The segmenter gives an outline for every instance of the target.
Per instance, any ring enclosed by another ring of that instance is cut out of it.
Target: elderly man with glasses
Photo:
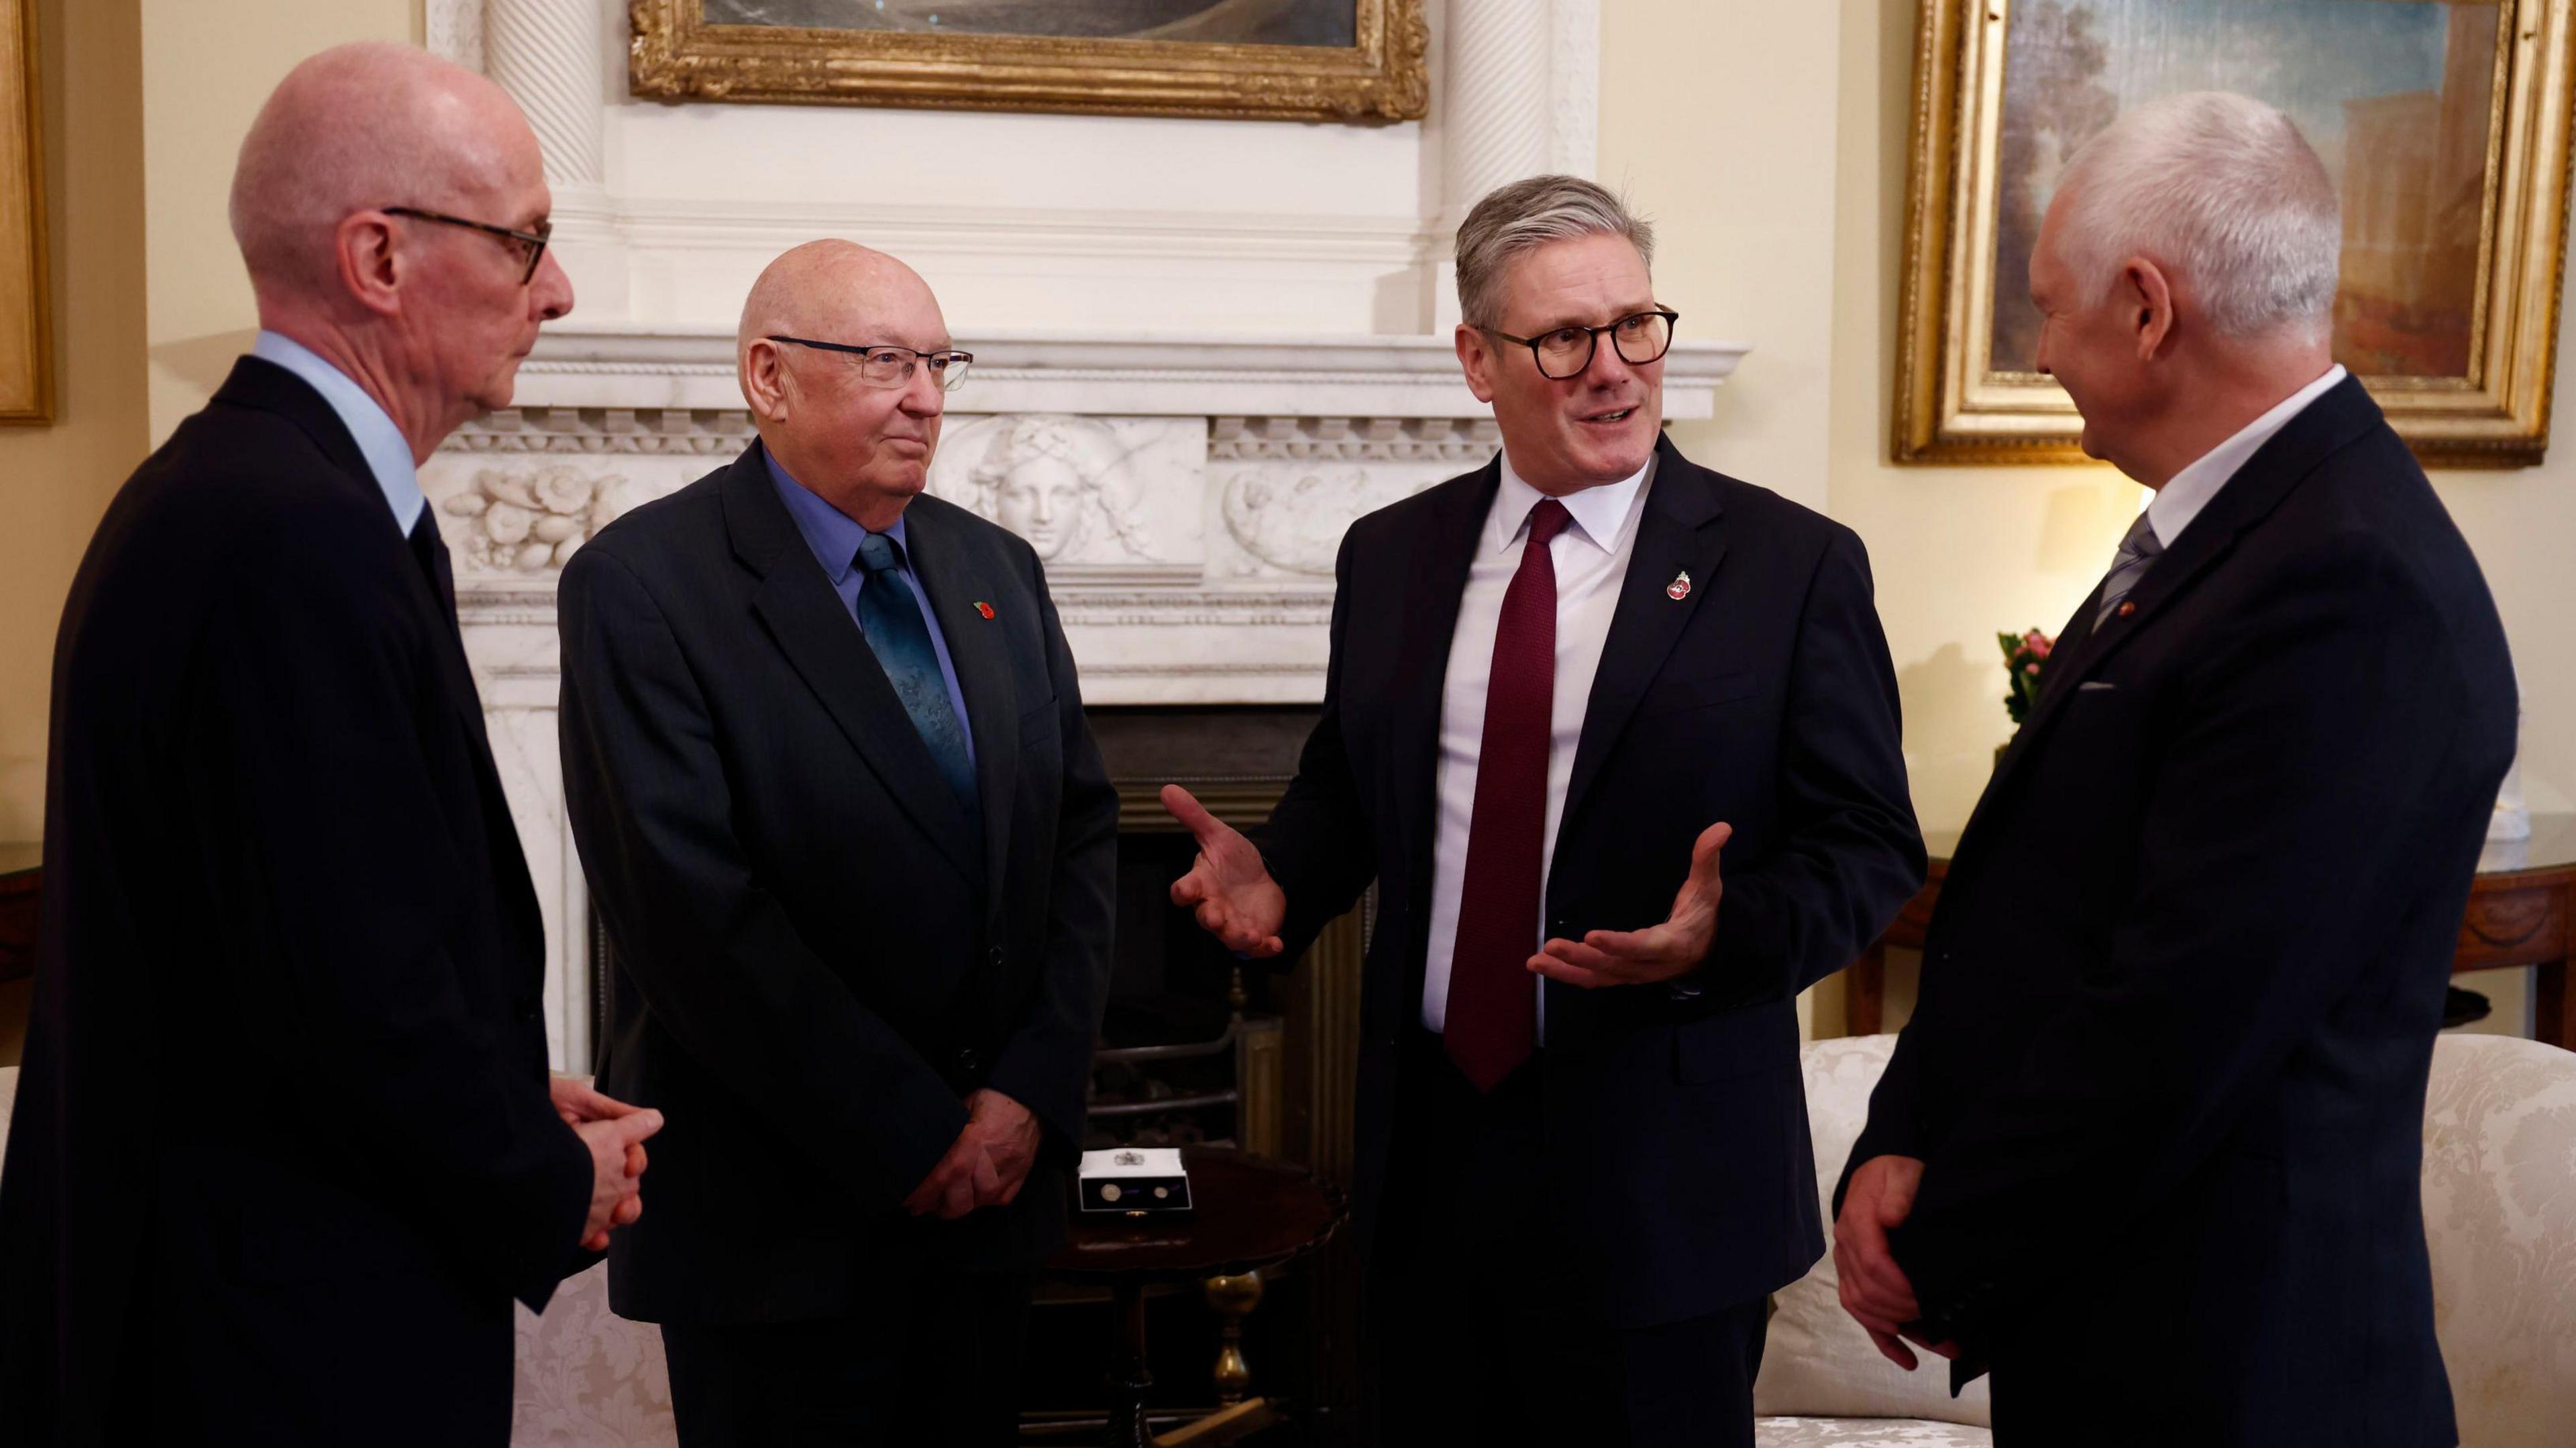
[[[1341,551],[1324,710],[1284,800],[1250,840],[1219,823],[1177,786],[1164,795],[1202,850],[1172,896],[1231,948],[1288,963],[1374,881],[1379,904],[1363,984],[1355,1205],[1382,1442],[1748,1445],[1767,1294],[1804,1273],[1823,1249],[1797,1053],[1796,993],[1854,958],[1918,887],[1925,866],[1899,750],[1898,695],[1857,536],[1766,491],[1694,465],[1660,435],[1660,382],[1676,316],[1654,300],[1649,227],[1595,184],[1549,175],[1507,185],[1478,203],[1457,237],[1458,353],[1470,387],[1493,405],[1503,447],[1491,464],[1359,520]]]
[[[688,1447],[798,1443],[1006,1444],[1015,1440],[1018,1360],[1035,1268],[1064,1234],[1064,1168],[1076,1159],[1108,964],[1117,803],[1083,713],[1073,664],[1035,552],[1006,531],[923,493],[947,397],[969,368],[924,281],[897,260],[846,242],[821,240],[773,261],[746,302],[738,340],[739,381],[760,437],[733,463],[605,528],[567,567],[561,587],[563,763],[571,822],[613,954],[603,1075],[611,1089],[668,1115],[654,1170],[672,1190],[611,1246],[611,1306],[662,1326],[681,1441]]]
[[[457,627],[448,563],[414,470],[460,422],[510,401],[517,363],[573,296],[543,252],[549,196],[531,128],[498,86],[409,47],[358,44],[313,56],[284,79],[242,142],[230,209],[262,323],[252,354],[126,483],[98,529],[65,608],[55,664],[42,942],[33,1019],[0,1204],[0,1438],[12,1443],[502,1444],[509,1436],[513,1295],[534,1307],[640,1209],[638,1178],[657,1118],[546,1072],[542,927]]]

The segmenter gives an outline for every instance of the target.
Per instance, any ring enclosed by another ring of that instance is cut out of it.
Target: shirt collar
[[[795,479],[764,445],[763,456],[776,489],[806,543],[836,588],[845,582],[856,565],[856,555],[867,529]],[[885,535],[893,539],[908,568],[908,549],[904,520],[899,516]]]
[[[2347,376],[2346,368],[2337,364],[2172,477],[2152,498],[2147,509],[2151,526],[2161,545],[2169,549],[2193,520],[2253,455],[2305,408]]]
[[[283,334],[262,329],[257,335],[251,355],[291,372],[316,390],[350,433],[402,531],[408,536],[426,506],[409,442],[380,404],[342,371],[310,349]]]
[[[1636,502],[1655,469],[1656,459],[1651,454],[1645,466],[1619,482],[1582,489],[1560,498],[1571,518],[1574,532],[1606,553],[1615,553],[1634,518]],[[1545,495],[1519,477],[1506,452],[1500,456],[1500,486],[1488,523],[1488,547],[1502,552],[1518,545],[1530,512]]]

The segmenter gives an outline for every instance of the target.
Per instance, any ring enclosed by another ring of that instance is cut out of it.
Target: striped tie
[[[2119,543],[2111,569],[2104,581],[2095,626],[2098,631],[2111,617],[2118,604],[2134,589],[2165,547],[2151,527],[2150,514],[2142,511]]]

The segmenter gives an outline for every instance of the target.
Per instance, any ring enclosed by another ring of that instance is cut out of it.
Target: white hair
[[[2196,92],[2165,98],[2123,113],[2070,159],[2058,187],[2068,205],[2058,249],[2088,304],[2106,294],[2126,258],[2143,255],[2187,279],[2211,328],[2224,337],[2247,338],[2297,330],[2321,339],[2328,329],[2338,284],[2341,231],[2337,196],[2326,168],[2287,115],[2263,102],[2224,92]]]
[[[1642,261],[1651,267],[1653,244],[1652,224],[1632,213],[1615,194],[1593,182],[1566,175],[1542,175],[1509,183],[1489,193],[1476,204],[1460,227],[1455,246],[1456,277],[1464,322],[1486,328],[1500,322],[1500,277],[1505,264],[1547,243],[1599,234],[1621,235],[1634,245]]]

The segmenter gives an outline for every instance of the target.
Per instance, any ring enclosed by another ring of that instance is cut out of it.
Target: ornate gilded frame
[[[1893,439],[1894,461],[1927,464],[2056,463],[2082,461],[2079,418],[2063,390],[2043,374],[1988,369],[1995,289],[1994,259],[2004,43],[2012,0],[1922,0],[1917,40],[1916,85]],[[2571,64],[2576,64],[2576,0],[2495,0],[2502,7],[2496,92],[2502,138],[2492,146],[2471,359],[2468,378],[2364,378],[2395,426],[2428,465],[2508,467],[2539,464],[2546,450],[2565,249],[2570,147]]]
[[[903,33],[707,24],[701,0],[631,0],[630,87],[634,95],[656,99],[1053,111],[1253,119],[1350,121],[1419,119],[1428,111],[1427,30],[1422,0],[1357,0],[1357,43],[1349,48]]]
[[[36,0],[0,0],[0,423],[48,423],[54,419],[54,363]]]

